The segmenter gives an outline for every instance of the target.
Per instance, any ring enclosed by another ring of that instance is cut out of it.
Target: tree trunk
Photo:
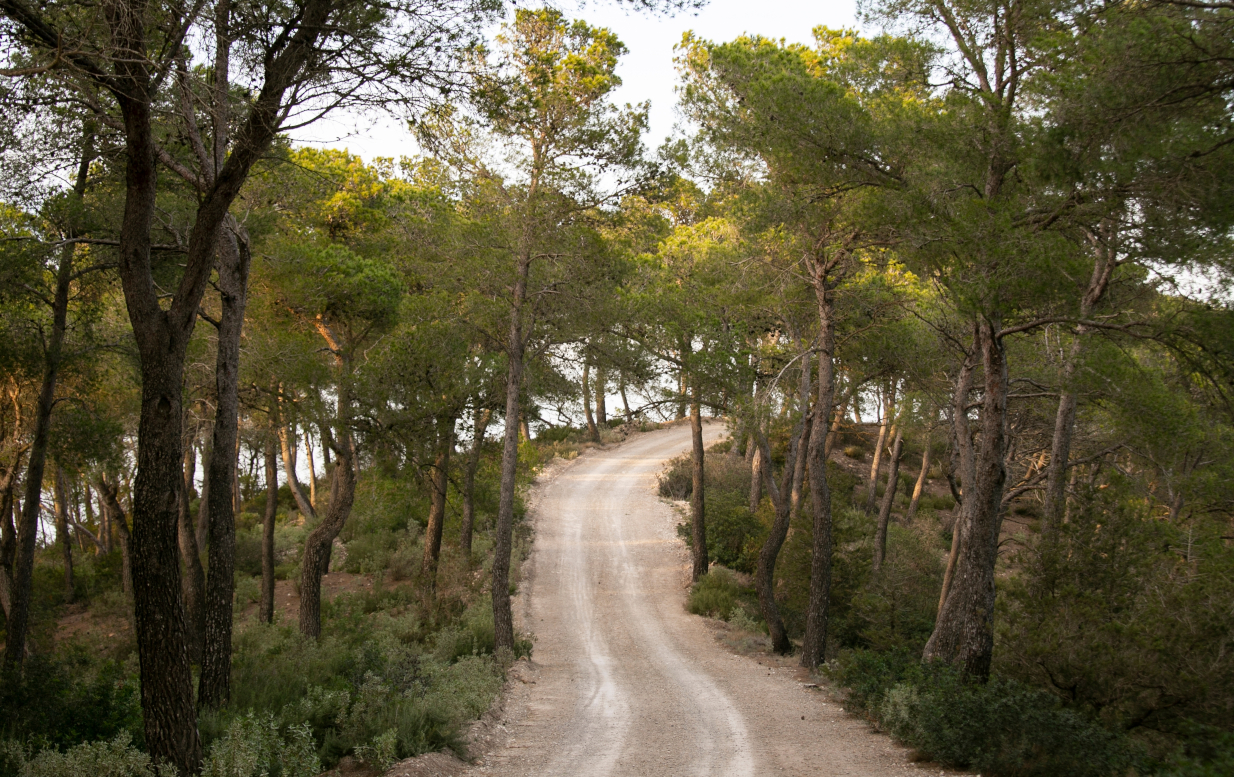
[[[606,386],[607,380],[606,371],[597,367],[595,379],[595,405],[596,423],[601,428],[607,428],[606,393]]]
[[[201,554],[190,516],[187,482],[190,476],[188,472],[189,457],[186,451],[177,494],[177,521],[179,548],[184,567],[184,573],[181,578],[182,592],[185,610],[189,655],[192,662],[200,662],[205,628],[205,572],[201,562]]]
[[[931,442],[930,435],[926,436],[920,472],[915,484],[905,516],[905,524],[910,524],[914,519],[924,487],[928,477],[931,455]]]
[[[322,520],[306,539],[301,568],[301,583],[299,619],[301,633],[315,640],[321,634],[321,578],[328,572],[329,552],[334,540],[345,524],[353,504],[356,484],[354,445],[351,440],[349,411],[342,411],[342,405],[350,400],[340,396],[339,444],[335,448],[336,459],[331,474],[331,491],[326,513]]]
[[[44,372],[35,412],[34,429],[29,449],[30,458],[25,478],[25,492],[16,528],[16,542],[10,607],[6,624],[6,642],[5,665],[12,668],[23,663],[26,651],[39,516],[51,420],[67,322],[67,312],[76,245],[68,243],[61,250],[52,307],[52,330],[44,354]],[[94,156],[92,135],[88,130],[83,140],[83,148],[73,192],[75,200],[80,201],[86,189],[90,163]]]
[[[12,602],[14,567],[17,545],[16,529],[13,518],[16,477],[21,464],[22,453],[20,449],[15,455],[13,464],[6,470],[0,484],[0,608],[7,619],[11,610]]]
[[[312,445],[312,438],[306,425],[304,432],[304,441],[306,457],[306,461],[309,471],[310,478],[309,483],[309,500],[310,504],[315,511],[317,507],[317,478],[315,466],[314,453]]]
[[[286,425],[280,424],[279,431],[279,437],[282,457],[284,465],[284,471],[290,490],[299,510],[306,521],[316,519],[316,513],[311,501],[306,497],[296,474],[297,462],[295,443],[294,423]]]
[[[692,548],[692,581],[696,582],[707,573],[709,566],[708,552],[706,544],[705,507],[705,486],[704,449],[701,413],[700,390],[696,384],[693,388],[691,406],[692,458],[691,526]]]
[[[590,361],[585,361],[583,366],[582,379],[582,393],[586,422],[590,438],[596,442],[600,441],[599,433],[595,418],[592,409],[592,400],[590,382]]]
[[[825,456],[829,459],[837,438],[839,430],[843,422],[843,419],[846,412],[846,408],[842,403],[835,411],[831,422],[826,440],[825,449]]]
[[[983,681],[988,678],[993,648],[993,619],[995,599],[995,569],[1001,523],[1001,501],[1006,475],[1004,465],[1008,384],[1006,354],[999,335],[999,321],[996,317],[979,320],[978,331],[984,376],[981,421],[981,449],[974,461],[974,478],[965,484],[959,555],[952,585],[923,656],[923,660],[940,660],[956,665],[969,675]]]
[[[235,511],[240,492],[236,484],[237,460],[235,456],[213,456],[207,476],[211,481],[208,559],[209,575],[206,582],[202,661],[198,689],[199,709],[217,709],[229,704],[230,696],[235,555]],[[247,298],[247,286],[251,257],[247,232],[229,217],[219,238],[219,288],[222,311],[219,325],[215,380],[218,400],[213,428],[213,447],[215,451],[238,451],[239,379],[240,345]]]
[[[627,397],[625,378],[623,374],[619,387],[619,394],[622,401],[624,418],[626,423],[630,423],[632,420],[632,415]]]
[[[265,443],[264,457],[266,488],[266,501],[264,514],[261,553],[261,561],[262,577],[259,610],[259,621],[266,624],[273,623],[275,587],[275,557],[274,550],[275,528],[278,506],[278,463],[274,431],[272,427]]]
[[[475,478],[480,460],[485,432],[490,421],[492,413],[491,409],[476,406],[473,418],[473,437],[464,468],[463,514],[460,535],[460,548],[466,564],[470,565],[472,544],[475,520]]]
[[[886,543],[888,527],[894,499],[898,486],[898,479],[900,460],[903,448],[903,424],[897,424],[890,458],[888,479],[878,516],[876,538],[872,570],[875,574],[880,571],[886,554]]]
[[[444,416],[438,419],[437,440],[437,453],[430,476],[431,496],[430,510],[425,534],[421,573],[428,601],[435,597],[436,581],[446,511],[450,452],[453,445],[455,417]]]
[[[69,528],[66,479],[62,468],[57,462],[55,466],[53,484],[55,526],[56,532],[56,544],[60,547],[64,569],[64,574],[65,597],[67,602],[73,602],[75,598],[75,591],[73,569],[72,539]]]
[[[819,335],[818,397],[815,407],[808,452],[809,479],[813,514],[811,574],[805,635],[803,639],[801,665],[813,670],[824,661],[828,629],[832,542],[831,533],[832,523],[831,500],[826,469],[826,440],[834,402],[834,363],[835,349],[833,301],[828,287],[827,268],[815,259],[812,282],[814,288],[820,325]]]
[[[766,467],[763,460],[763,452],[751,436],[750,447],[754,449],[751,459],[751,482],[749,496],[749,508],[751,515],[756,514],[762,499],[762,488],[763,472]]]
[[[952,455],[953,467],[957,459],[961,484],[972,484],[975,479],[975,461],[972,443],[972,436],[966,409],[971,388],[975,365],[973,356],[966,356],[959,372],[953,397],[952,418],[954,446]],[[952,540],[942,586],[936,619],[941,618],[943,607],[950,592],[955,569],[958,561],[962,535],[961,528],[964,520],[963,503],[963,494],[956,488],[954,474],[949,473],[948,482],[957,506],[953,509]],[[973,349],[978,346],[977,335],[974,331]]]
[[[133,592],[131,553],[131,536],[125,513],[118,500],[117,488],[106,480],[103,476],[99,476],[96,483],[100,493],[101,503],[108,516],[109,523],[115,527],[119,540],[122,559],[122,590],[130,596]]]
[[[887,440],[888,429],[894,409],[894,398],[893,389],[889,388],[885,394],[882,419],[871,465],[865,505],[865,513],[873,514],[877,496],[877,485],[881,467],[883,450]]]
[[[1048,467],[1044,506],[1046,531],[1052,534],[1062,522],[1066,507],[1065,483],[1075,424],[1077,398],[1072,385],[1089,328],[1078,324],[1074,334],[1075,339],[1064,361],[1060,377],[1060,393]],[[1113,250],[1100,236],[1091,235],[1095,253],[1094,267],[1080,306],[1080,317],[1087,320],[1103,297],[1118,263]]]
[[[495,650],[513,652],[514,638],[512,613],[510,603],[509,574],[511,561],[514,503],[517,469],[518,439],[517,420],[519,416],[525,352],[522,315],[531,260],[529,255],[523,254],[517,261],[508,343],[506,350],[508,362],[506,389],[505,427],[501,465],[501,480],[492,571],[492,597],[495,633]]]
[[[759,554],[755,577],[755,583],[761,612],[768,627],[773,649],[777,654],[791,653],[791,644],[776,602],[774,573],[779,553],[787,537],[793,512],[798,504],[812,422],[809,410],[810,383],[808,356],[802,378],[802,417],[791,441],[781,487],[777,487],[770,467],[765,468],[764,477],[775,508],[775,519]],[[770,461],[770,450],[765,436],[759,432],[758,441],[764,456]]]

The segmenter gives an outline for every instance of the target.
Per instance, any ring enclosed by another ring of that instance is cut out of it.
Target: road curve
[[[535,634],[533,670],[508,705],[510,733],[504,746],[489,754],[477,771],[514,777],[752,777],[764,775],[900,775],[914,771],[903,750],[841,711],[816,691],[804,689],[790,665],[732,655],[716,639],[708,621],[686,613],[683,604],[689,581],[689,560],[674,529],[679,517],[655,495],[655,475],[668,459],[690,449],[688,425],[633,436],[620,446],[588,453],[541,487],[534,510],[535,540],[524,589],[521,627]],[[720,422],[704,427],[708,445],[726,434]]]

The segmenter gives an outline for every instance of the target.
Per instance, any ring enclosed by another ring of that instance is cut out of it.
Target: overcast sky
[[[616,2],[590,2],[584,7],[564,2],[559,6],[570,16],[613,29],[629,50],[617,69],[624,83],[614,97],[620,103],[651,100],[651,119],[646,144],[654,150],[671,132],[676,119],[674,88],[678,79],[673,64],[673,49],[686,31],[693,30],[699,37],[717,41],[728,41],[746,32],[808,44],[814,26],[856,27],[855,0],[822,0],[816,3],[799,0],[713,0],[701,11],[669,17],[623,10]],[[295,133],[295,141],[326,147],[347,148],[368,160],[378,155],[395,157],[415,153],[415,148],[401,123],[378,115],[356,116],[342,114]]]

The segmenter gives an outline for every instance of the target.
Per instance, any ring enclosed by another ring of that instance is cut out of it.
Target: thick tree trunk
[[[909,524],[914,520],[929,472],[931,455],[931,439],[927,433],[919,476],[916,480],[905,516],[905,523]]]
[[[709,566],[708,552],[706,543],[705,504],[705,455],[701,415],[700,389],[697,385],[693,388],[691,405],[692,463],[691,524],[692,552],[692,581],[696,582],[707,573]]]
[[[876,445],[873,454],[864,509],[866,513],[873,514],[877,496],[877,485],[880,473],[883,451],[886,444],[889,426],[894,409],[894,398],[893,389],[889,388],[884,396],[883,413]]]
[[[447,416],[438,419],[437,440],[437,452],[429,480],[432,491],[429,516],[425,534],[421,573],[427,597],[430,601],[435,597],[436,581],[446,511],[450,452],[453,445],[455,418]]]
[[[995,569],[1001,525],[1001,500],[1005,482],[1006,408],[1008,388],[1006,352],[999,336],[998,318],[984,318],[977,324],[984,376],[981,421],[981,448],[974,460],[974,478],[965,484],[959,555],[951,587],[932,635],[925,648],[923,659],[945,661],[961,668],[968,674],[980,680],[988,679],[993,647],[993,618],[995,599]]]
[[[801,665],[814,670],[824,661],[828,629],[832,542],[831,532],[832,526],[831,500],[826,469],[826,440],[833,407],[835,386],[834,365],[835,348],[833,300],[829,291],[826,267],[815,262],[813,282],[820,325],[819,334],[818,397],[815,407],[808,451],[809,480],[813,514],[811,575],[805,635],[803,639]]]
[[[522,255],[517,261],[515,282],[507,347],[507,368],[505,424],[501,465],[501,480],[491,578],[496,650],[513,652],[514,646],[514,629],[510,603],[509,574],[511,561],[515,490],[517,471],[518,438],[517,421],[520,411],[525,349],[522,315],[531,260],[530,255]]]
[[[595,442],[599,442],[600,438],[597,424],[592,409],[592,401],[590,381],[590,371],[591,367],[589,361],[585,361],[583,366],[582,377],[582,395],[586,422],[590,438]]]
[[[278,505],[278,463],[274,431],[272,427],[265,443],[264,453],[266,500],[264,513],[261,552],[261,564],[262,576],[259,609],[259,621],[266,624],[273,623],[275,586],[275,568],[274,539]]]
[[[325,516],[307,538],[301,564],[301,596],[299,616],[301,634],[316,639],[321,634],[321,579],[328,571],[330,548],[349,516],[354,500],[356,482],[354,445],[350,439],[349,414],[340,411],[339,435],[341,439],[335,449],[336,458],[331,475],[331,493]],[[348,400],[340,396],[340,409]]]
[[[61,550],[66,601],[73,602],[75,598],[75,590],[73,568],[72,539],[69,528],[66,478],[62,467],[57,462],[54,472],[53,489],[56,539],[56,543]]]
[[[899,466],[903,448],[903,424],[897,424],[890,458],[887,484],[878,514],[876,536],[872,570],[876,573],[880,571],[886,554],[886,542],[889,522],[895,495],[898,485]]]
[[[490,421],[492,413],[491,409],[476,407],[473,418],[473,438],[464,467],[463,480],[463,507],[462,524],[460,532],[460,548],[465,561],[469,566],[471,562],[471,553],[475,520],[475,479],[480,460],[485,432]]]
[[[178,496],[177,523],[180,554],[184,564],[184,573],[181,579],[182,593],[185,609],[189,654],[192,661],[200,662],[205,629],[205,572],[201,562],[200,551],[191,521],[187,483],[190,476],[187,471],[189,457],[186,452]]]
[[[206,584],[203,626],[203,649],[198,691],[198,704],[200,709],[217,709],[229,703],[230,695],[235,555],[235,506],[239,493],[236,485],[237,461],[235,456],[213,456],[207,476],[211,482],[208,560],[209,574]],[[216,452],[238,450],[239,380],[240,345],[247,298],[247,283],[251,259],[247,232],[229,217],[220,234],[218,264],[221,317],[219,323],[215,381],[218,400],[213,428],[213,447]]]

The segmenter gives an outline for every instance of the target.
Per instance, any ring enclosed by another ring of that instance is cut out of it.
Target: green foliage
[[[1007,583],[998,625],[998,671],[1049,689],[1063,697],[1097,711],[1112,725],[1132,727],[1171,740],[1188,737],[1193,721],[1223,728],[1234,726],[1234,662],[1229,649],[1234,636],[1234,613],[1229,606],[1229,592],[1234,589],[1234,553],[1221,536],[1229,531],[1225,524],[1197,519],[1185,526],[1152,519],[1140,498],[1120,497],[1118,488],[1091,493],[1074,504],[1069,522],[1031,545],[1016,558],[1023,572]]]
[[[110,739],[76,745],[62,752],[53,748],[44,749],[33,755],[26,748],[11,740],[0,742],[0,774],[4,777],[173,777],[175,769],[155,769],[147,754],[133,745],[130,736],[126,731]]]
[[[919,653],[933,631],[943,572],[942,547],[927,534],[892,523],[888,528],[887,551],[882,568],[853,599],[851,617],[861,645],[880,651],[904,648]]]
[[[755,600],[752,585],[741,583],[733,572],[721,566],[715,566],[696,583],[691,589],[687,604],[688,611],[695,614],[718,618],[727,621],[744,606],[757,610],[756,606],[750,604]]]
[[[1077,710],[1063,707],[1058,697],[1012,680],[997,678],[984,685],[972,682],[952,668],[940,665],[920,666],[914,653],[898,650],[885,652],[853,651],[844,654],[829,669],[830,676],[848,690],[846,707],[869,716],[904,743],[945,764],[998,776],[1016,777],[1121,776],[1139,760],[1138,751],[1123,734],[1106,729],[1090,717]]]
[[[322,771],[310,729],[304,724],[281,727],[272,715],[258,716],[251,712],[232,721],[224,735],[211,746],[202,770],[202,777],[313,777]]]
[[[143,735],[139,688],[133,669],[114,661],[96,663],[85,648],[67,650],[58,655],[35,653],[27,659],[23,673],[9,673],[0,678],[0,738],[15,739],[35,747],[64,747],[86,741],[112,739],[122,734],[136,738],[140,744]]]

